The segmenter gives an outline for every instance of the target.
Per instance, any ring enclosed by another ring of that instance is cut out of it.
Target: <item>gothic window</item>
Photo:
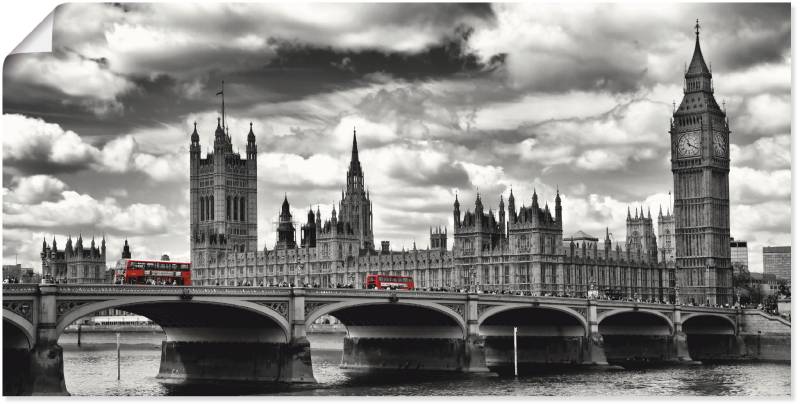
[[[226,199],[226,220],[230,220],[231,218],[231,200],[230,196],[227,196]]]
[[[215,215],[214,200],[213,194],[210,198],[209,205],[210,219],[213,220],[215,219]]]
[[[238,205],[239,207],[238,197],[234,197],[233,200],[233,215],[232,219],[234,220],[238,220],[239,215],[238,214]]]
[[[240,211],[239,209],[240,215],[240,219],[241,221],[245,221],[245,197],[241,197],[240,200]]]
[[[205,219],[205,198],[203,197],[201,197],[199,203],[200,217],[200,221],[204,221]]]

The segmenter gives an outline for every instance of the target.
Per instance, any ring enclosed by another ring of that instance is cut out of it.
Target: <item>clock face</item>
[[[725,138],[722,134],[718,132],[714,132],[713,137],[713,147],[715,156],[726,157],[727,146]]]
[[[700,155],[701,148],[700,143],[700,136],[698,132],[689,132],[681,136],[679,140],[677,145],[677,149],[678,157],[687,157],[696,156]]]

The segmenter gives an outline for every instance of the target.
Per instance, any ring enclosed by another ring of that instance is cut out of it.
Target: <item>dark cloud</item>
[[[461,188],[469,186],[469,174],[460,166],[446,163],[438,164],[429,167],[411,166],[399,161],[389,162],[390,166],[388,173],[392,179],[419,186],[443,186]]]
[[[276,56],[266,65],[268,69],[311,71],[317,74],[328,74],[334,76],[356,78],[370,73],[381,72],[403,79],[428,79],[462,73],[478,73],[497,66],[482,63],[478,56],[466,50],[466,45],[472,32],[472,27],[459,27],[451,37],[445,39],[440,43],[418,52],[411,53],[403,52],[388,52],[370,49],[356,51],[336,49],[332,47],[324,48],[306,44],[274,40],[276,47]],[[502,62],[502,56],[490,60],[496,64]]]

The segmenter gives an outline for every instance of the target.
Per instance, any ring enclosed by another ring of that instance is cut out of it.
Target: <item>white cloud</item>
[[[3,137],[3,159],[8,166],[25,165],[32,166],[50,164],[61,167],[87,169],[118,174],[138,171],[157,181],[179,181],[187,178],[188,166],[188,157],[180,152],[144,153],[133,135],[127,135],[115,138],[100,147],[87,142],[75,132],[63,130],[60,125],[47,123],[40,119],[16,114],[3,114],[4,132],[15,135]],[[143,131],[148,145],[157,145],[156,140],[149,138],[152,131]]]
[[[772,200],[788,202],[791,196],[791,170],[785,169],[771,171],[759,170],[747,167],[732,167],[729,175],[730,183],[730,196],[732,204],[740,204],[747,205]],[[735,220],[741,220],[737,216]]]
[[[138,153],[133,158],[133,166],[137,170],[148,175],[152,179],[158,181],[174,181],[178,182],[183,181],[188,183],[189,163],[188,155],[178,153],[162,155],[158,156],[144,153]]]
[[[53,201],[44,200],[38,203],[20,203],[12,201],[21,199],[17,197],[6,198],[3,203],[3,215],[4,227],[17,228],[55,229],[70,228],[91,228],[101,231],[126,232],[132,234],[144,234],[165,232],[170,223],[170,216],[168,211],[164,206],[157,204],[134,204],[124,207],[119,206],[116,200],[109,198],[102,200],[98,200],[87,194],[81,194],[75,191],[66,190],[61,192],[60,199]]]
[[[791,96],[788,92],[780,95],[761,94],[746,98],[739,109],[730,115],[730,125],[733,132],[732,139],[753,138],[759,136],[783,133],[788,133],[791,129],[792,108],[791,103]]]
[[[13,190],[4,189],[4,197],[9,198],[19,203],[26,204],[35,204],[44,201],[50,201],[55,199],[61,195],[61,192],[67,189],[67,185],[57,178],[47,175],[35,175],[28,177],[23,177],[17,180]]]
[[[297,155],[280,153],[259,153],[257,163],[259,181],[274,185],[286,187],[310,186],[323,187],[332,187],[342,184],[346,170],[346,164],[343,160],[333,158],[327,155],[315,155],[305,158]]]
[[[515,129],[522,125],[551,120],[582,118],[593,116],[612,110],[624,98],[603,92],[572,91],[562,94],[529,94],[519,99],[484,104],[477,112],[475,120],[475,128],[483,130],[502,129]]]
[[[737,71],[715,76],[715,89],[722,94],[740,94],[757,95],[767,92],[784,92],[791,87],[791,59],[787,57],[782,63],[767,63],[755,65],[743,71]]]
[[[763,137],[748,145],[740,146],[732,144],[730,148],[732,166],[747,166],[755,168],[768,169],[790,169],[792,153],[791,151],[792,141],[791,136],[787,134],[783,134],[769,137]]]
[[[81,165],[96,158],[99,152],[96,148],[84,142],[75,132],[63,130],[59,125],[47,123],[40,119],[34,119],[15,114],[3,114],[4,133],[3,140],[3,157],[5,161],[28,158],[35,160],[43,159],[47,162],[66,165]]]
[[[136,88],[132,82],[100,65],[97,61],[84,58],[70,52],[57,54],[51,53],[46,53],[27,55],[21,58],[16,58],[6,65],[6,77],[16,82],[24,82],[51,87],[70,96],[82,98],[88,107],[98,114],[121,110],[122,106],[118,100],[119,96]]]

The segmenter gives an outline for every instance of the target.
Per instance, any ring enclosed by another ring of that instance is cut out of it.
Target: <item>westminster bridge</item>
[[[161,326],[165,333],[158,377],[170,382],[227,381],[315,383],[306,331],[316,319],[327,314],[337,318],[346,326],[341,367],[354,370],[388,370],[477,372],[502,371],[513,365],[513,328],[517,328],[519,367],[553,364],[600,367],[633,362],[695,363],[699,360],[737,359],[759,357],[779,346],[791,330],[788,321],[758,311],[594,299],[441,292],[303,288],[132,286],[119,285],[3,284],[4,394],[65,394],[62,349],[56,342],[66,327],[77,320],[98,311],[115,308],[145,316]],[[770,346],[768,335],[780,335],[779,341]]]

